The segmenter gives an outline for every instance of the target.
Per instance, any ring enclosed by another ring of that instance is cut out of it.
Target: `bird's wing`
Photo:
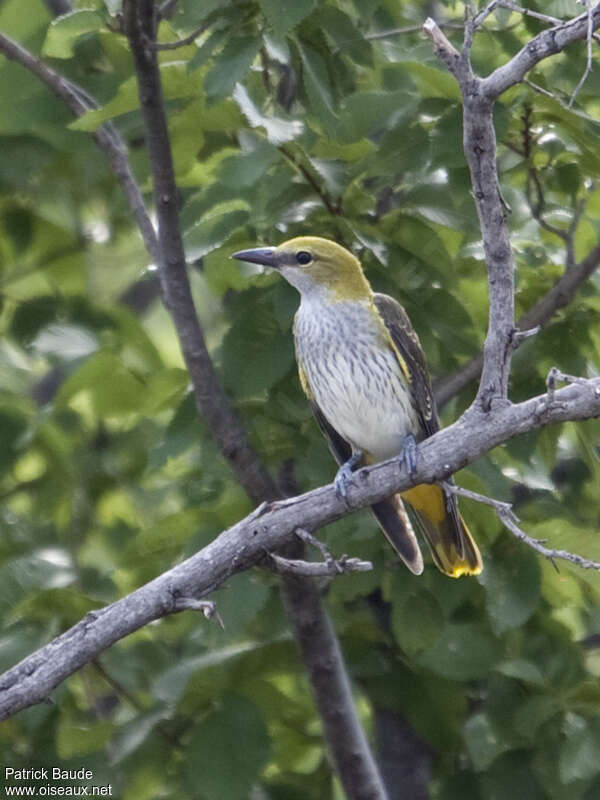
[[[478,549],[459,512],[455,495],[447,493],[438,486],[422,485],[403,493],[403,497],[411,504],[436,562],[442,571],[454,576],[466,573],[475,574],[481,570],[481,560]],[[414,402],[418,412],[424,439],[431,436],[440,429],[430,378],[421,344],[403,307],[393,298],[384,294],[374,294],[374,303],[386,327],[401,366],[408,373]]]
[[[440,426],[437,414],[429,375],[424,354],[420,342],[404,309],[397,301],[388,295],[376,293],[374,297],[374,303],[388,331],[392,344],[402,366],[408,373],[413,396],[425,438],[430,436],[437,432]]]

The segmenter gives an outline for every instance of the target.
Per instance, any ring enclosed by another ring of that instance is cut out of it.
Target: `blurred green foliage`
[[[133,166],[146,194],[151,188],[131,59],[118,25],[118,1],[81,0],[72,14],[53,20],[42,0],[6,0],[0,7],[0,27],[98,97],[102,107],[77,121],[38,81],[14,63],[0,60],[0,327],[0,526],[0,662],[5,669],[98,606],[114,601],[201,547],[251,509],[195,411],[173,328],[157,299],[156,277],[113,175],[88,136],[103,120],[113,119],[128,142]],[[193,290],[212,355],[257,449],[275,474],[293,474],[302,490],[330,481],[335,468],[298,387],[290,335],[297,296],[284,282],[228,258],[234,250],[308,233],[331,237],[359,252],[373,285],[403,301],[422,339],[434,377],[450,373],[481,349],[487,317],[485,269],[462,143],[458,88],[417,32],[370,40],[368,34],[422,23],[430,3],[381,0],[212,0],[179,0],[174,16],[160,25],[160,40],[170,43],[207,23],[196,43],[160,54]],[[600,795],[600,576],[561,565],[557,571],[506,533],[488,508],[465,502],[462,509],[483,549],[486,568],[480,580],[450,581],[431,567],[418,579],[398,565],[367,513],[353,516],[322,531],[331,549],[374,560],[374,572],[335,579],[326,600],[347,656],[364,722],[371,730],[375,707],[394,710],[434,751],[432,798],[589,800]],[[89,768],[122,799],[341,798],[324,751],[320,725],[271,577],[257,571],[238,576],[215,594],[226,630],[189,612],[164,620],[129,637],[56,689],[53,703],[24,711],[0,727],[2,760],[17,767]],[[580,259],[597,243],[600,230],[599,72],[592,71],[571,110],[566,104],[585,67],[585,46],[579,44],[536,68],[530,78],[553,98],[520,84],[502,97],[496,112],[502,190],[512,209],[510,222],[517,261],[517,307],[521,314],[546,292],[565,268],[565,242],[536,222],[526,192],[552,225],[566,231],[577,214],[574,253]],[[515,502],[526,530],[552,544],[599,560],[598,422],[562,426],[510,441],[459,475],[462,485]],[[514,358],[511,393],[517,400],[542,391],[549,366],[588,376],[600,368],[599,281],[594,276],[542,334],[526,341]],[[476,37],[473,58],[481,75],[504,63],[542,26],[500,9]],[[578,14],[581,6],[563,1],[528,5],[553,15]],[[451,421],[473,396],[471,385],[444,410]],[[441,0],[437,10],[459,23],[462,4]]]

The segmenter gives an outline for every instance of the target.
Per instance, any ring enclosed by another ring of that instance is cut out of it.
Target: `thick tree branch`
[[[179,313],[175,321],[195,389],[198,406],[209,423],[221,449],[243,486],[255,502],[278,496],[277,488],[250,446],[245,433],[218,384],[193,307],[183,258],[176,209],[176,194],[165,120],[160,101],[156,104],[160,83],[156,59],[146,50],[147,34],[142,31],[137,41],[142,62],[150,65],[148,82],[143,84],[144,95],[149,101],[149,115],[154,133],[152,153],[158,158],[159,176],[155,175],[155,192],[166,248],[166,262],[162,257],[157,238],[129,164],[125,145],[112,123],[104,124],[94,135],[95,141],[105,153],[126,194],[152,260],[158,265],[164,295],[171,310],[174,302]],[[330,720],[325,720],[335,760],[350,797],[385,800],[385,793],[363,731],[358,722],[339,646],[330,623],[321,605],[317,588],[290,576],[284,576],[283,583],[286,604],[299,618],[294,624],[303,656],[309,668],[320,711]],[[78,116],[97,105],[84,90],[61,76],[18,44],[0,33],[0,51],[30,70],[46,85]],[[311,616],[321,635],[314,638],[300,620]],[[351,759],[352,763],[346,771],[344,759]],[[182,609],[175,602],[173,611]],[[161,161],[168,150],[167,161]],[[316,648],[321,648],[317,659]],[[349,777],[344,781],[344,770]]]
[[[159,69],[156,53],[148,44],[155,41],[156,25],[154,4],[149,0],[127,0],[123,8],[125,29],[134,56],[141,107],[147,131],[147,143],[154,188],[154,196],[158,221],[160,254],[159,264],[165,303],[172,317],[194,389],[198,410],[206,421],[240,483],[255,502],[278,497],[277,488],[250,444],[216,376],[198,320],[187,275],[185,255],[179,222],[179,196],[175,179]]]
[[[175,612],[213,591],[232,575],[260,563],[265,553],[279,550],[302,525],[312,530],[415,484],[441,481],[494,447],[515,436],[553,423],[600,417],[600,379],[580,380],[576,383],[515,405],[505,404],[486,414],[473,407],[454,424],[422,443],[418,450],[418,469],[412,477],[408,476],[404,466],[395,459],[360,470],[348,492],[351,510],[337,497],[333,483],[291,499],[264,505],[218,537],[200,552],[114,604],[90,613],[78,624],[27,658],[0,677],[0,719],[4,719],[22,709],[45,700],[60,682],[112,644],[151,621]],[[326,617],[312,614],[307,602],[305,617],[296,616],[294,623],[305,628],[305,634],[319,637],[329,622]],[[294,578],[300,592],[306,593],[307,581]],[[336,671],[336,680],[345,680],[343,674]],[[309,593],[309,601],[319,595]]]
[[[178,193],[176,187],[156,49],[156,21],[153,0],[126,0],[123,7],[126,32],[134,58],[141,106],[145,122],[159,228],[159,243],[162,256],[160,264],[166,305],[172,316],[194,388],[199,412],[205,419],[240,483],[255,502],[278,497],[278,489],[250,444],[216,376],[197,317],[186,272],[185,257],[178,216]],[[358,800],[385,800],[386,794],[365,736],[357,717],[340,649],[330,622],[321,604],[318,588],[292,575],[283,575],[284,598],[310,676],[332,755],[348,797]],[[290,556],[301,557],[303,549],[298,542]],[[310,627],[303,624],[306,619],[311,619]]]
[[[459,54],[433,20],[427,19],[423,29],[433,41],[436,53],[456,78],[461,91],[463,102],[463,145],[471,176],[474,197],[481,229],[488,273],[489,301],[489,325],[484,346],[482,374],[477,399],[479,406],[485,411],[489,410],[495,400],[505,401],[508,393],[508,382],[512,349],[511,342],[514,325],[514,261],[506,218],[506,206],[500,192],[496,161],[496,140],[493,119],[493,98],[486,94],[482,80],[473,74],[470,62],[470,47],[477,20],[467,23],[465,27],[465,41],[462,52]]]
[[[471,174],[474,196],[480,222],[487,267],[490,302],[488,330],[482,356],[476,357],[453,375],[436,384],[436,398],[440,405],[472,379],[481,374],[477,399],[483,410],[489,409],[495,398],[503,400],[507,395],[511,354],[514,349],[514,262],[506,219],[506,208],[499,189],[496,161],[496,145],[492,114],[494,101],[502,92],[523,78],[527,70],[544,58],[558,52],[572,42],[586,37],[590,28],[600,24],[600,3],[589,12],[539,34],[508,63],[483,80],[473,75],[469,60],[469,50],[475,23],[467,21],[463,51],[459,53],[432,19],[425,21],[424,31],[432,40],[437,54],[457,80],[463,97],[464,147]],[[519,320],[518,326],[522,331],[545,323],[555,311],[571,300],[578,286],[595,270],[597,255],[595,248],[583,262],[568,269],[552,290]]]

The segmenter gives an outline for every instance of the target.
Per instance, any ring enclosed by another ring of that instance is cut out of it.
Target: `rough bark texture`
[[[112,644],[151,621],[179,611],[182,600],[206,596],[232,575],[260,563],[266,551],[275,551],[290,541],[299,526],[314,530],[351,512],[337,496],[331,484],[294,498],[266,505],[221,534],[203,550],[116,603],[87,615],[80,623],[25,659],[0,677],[0,719],[5,719],[20,710],[45,700],[60,682]],[[600,379],[581,380],[549,395],[545,394],[516,405],[505,404],[486,414],[475,407],[454,424],[424,442],[418,449],[418,469],[411,479],[395,459],[360,470],[347,495],[353,511],[418,483],[439,481],[475,460],[489,450],[514,436],[558,422],[587,419],[600,416]]]
[[[255,503],[280,497],[278,488],[249,442],[248,438],[220,384],[207,350],[194,305],[188,278],[178,213],[178,199],[156,50],[151,44],[156,40],[156,23],[153,0],[127,0],[123,6],[126,31],[134,57],[141,106],[146,125],[148,150],[153,176],[155,202],[159,222],[160,269],[165,304],[171,313],[194,388],[199,413],[205,419],[223,454],[230,464],[239,482]],[[323,720],[328,745],[348,797],[358,800],[385,800],[386,795],[376,765],[357,717],[341,651],[334,631],[321,602],[317,586],[291,576],[283,576],[283,597],[291,616],[302,658],[308,669],[319,711]],[[309,617],[319,636],[301,622]],[[314,669],[314,664],[327,664],[327,670]]]

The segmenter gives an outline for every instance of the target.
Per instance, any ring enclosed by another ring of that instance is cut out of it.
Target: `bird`
[[[418,337],[403,306],[391,296],[374,292],[357,257],[335,241],[315,236],[298,236],[275,246],[253,248],[233,253],[236,259],[276,269],[300,294],[300,304],[294,318],[293,332],[300,383],[319,426],[339,467],[334,483],[337,495],[346,500],[355,469],[398,456],[412,475],[416,470],[417,444],[441,429],[425,357]],[[448,576],[477,575],[482,571],[481,553],[458,509],[456,495],[435,484],[420,484],[372,505],[371,509],[395,552],[414,575],[422,574],[425,564],[405,503],[409,506],[438,569]]]

